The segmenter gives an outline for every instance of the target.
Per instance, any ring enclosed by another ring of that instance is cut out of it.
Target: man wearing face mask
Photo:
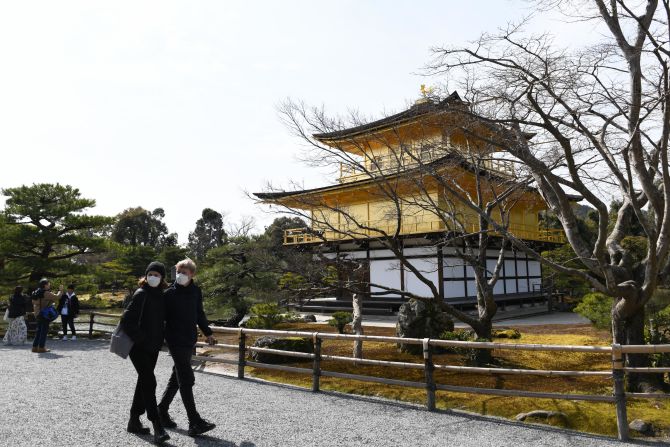
[[[168,428],[175,428],[177,425],[169,415],[169,407],[178,390],[179,391],[188,416],[189,424],[188,435],[193,436],[202,434],[215,428],[214,424],[203,419],[197,412],[193,394],[193,389],[195,378],[191,364],[191,359],[197,339],[197,325],[207,338],[207,342],[211,345],[216,344],[203,309],[203,302],[201,290],[193,281],[196,269],[195,263],[188,258],[176,264],[177,275],[175,283],[165,291],[166,315],[166,339],[174,364],[171,376],[158,406],[160,418],[163,425]]]

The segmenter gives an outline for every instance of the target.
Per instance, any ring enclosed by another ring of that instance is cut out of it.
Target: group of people
[[[150,429],[142,425],[140,418],[145,412],[153,427],[154,442],[162,443],[171,438],[164,429],[178,427],[169,414],[170,404],[179,391],[187,414],[189,436],[196,436],[216,428],[215,424],[203,419],[197,411],[193,393],[195,377],[190,363],[198,337],[197,326],[202,331],[210,345],[216,344],[203,309],[202,291],[193,281],[197,266],[191,259],[185,259],[176,264],[176,281],[170,286],[166,281],[166,267],[160,262],[151,262],[126,308],[121,319],[121,327],[134,343],[129,355],[138,376],[126,431],[138,434],[150,434]],[[167,386],[159,403],[156,397],[156,380],[154,372],[158,356],[165,340],[174,364]]]
[[[136,434],[150,434],[151,430],[143,425],[140,418],[145,412],[153,427],[153,440],[160,444],[170,439],[165,429],[178,427],[168,411],[175,396],[179,391],[187,414],[189,435],[196,436],[212,430],[216,425],[201,417],[196,408],[193,392],[195,381],[191,360],[198,337],[197,326],[202,331],[210,345],[216,344],[203,309],[202,291],[193,281],[196,271],[196,265],[192,260],[186,259],[176,264],[176,280],[171,285],[166,282],[166,266],[159,262],[151,262],[146,269],[145,276],[140,279],[138,288],[127,303],[119,325],[134,343],[128,355],[138,375],[126,431]],[[67,339],[67,328],[71,328],[72,340],[76,339],[74,320],[79,312],[79,302],[71,284],[64,294],[62,286],[53,294],[49,280],[41,279],[38,288],[30,296],[37,325],[32,351],[39,353],[50,352],[45,346],[50,323],[56,316],[47,314],[54,311],[61,317],[63,328],[63,339]],[[9,301],[7,315],[10,324],[4,339],[5,344],[21,344],[26,341],[27,333],[25,321],[28,300],[21,287],[17,286]],[[166,341],[174,364],[170,378],[159,402],[156,397],[157,381],[154,373],[159,353]]]
[[[4,345],[21,345],[27,341],[27,329],[25,318],[30,301],[32,300],[32,308],[36,323],[36,333],[33,343],[32,352],[41,353],[50,352],[45,346],[50,324],[53,320],[47,317],[45,311],[53,308],[54,317],[60,315],[62,323],[63,339],[67,340],[68,326],[72,334],[71,339],[76,341],[76,330],[73,322],[79,313],[79,302],[74,290],[74,285],[68,285],[67,292],[63,293],[61,285],[57,294],[52,293],[50,282],[46,279],[41,279],[37,289],[28,297],[24,295],[22,286],[16,286],[9,300],[5,317],[8,322],[7,330],[3,340]],[[54,306],[57,301],[58,305]]]

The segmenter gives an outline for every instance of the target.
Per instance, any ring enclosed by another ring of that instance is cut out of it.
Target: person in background
[[[74,285],[70,284],[67,289],[67,292],[61,296],[57,309],[59,315],[61,316],[63,333],[63,340],[67,340],[67,334],[68,324],[72,334],[71,340],[76,340],[76,330],[74,324],[74,320],[78,317],[79,311],[79,302],[74,290]]]
[[[6,333],[3,339],[4,345],[17,345],[25,343],[27,339],[27,328],[24,320],[24,316],[26,313],[26,296],[22,294],[23,288],[22,286],[16,286],[9,300],[8,313],[8,325]]]
[[[163,426],[174,429],[177,425],[169,414],[169,407],[178,390],[186,410],[189,423],[188,435],[195,436],[212,430],[216,425],[203,419],[197,411],[193,393],[195,378],[191,364],[191,359],[198,337],[196,324],[207,337],[207,342],[211,345],[216,343],[204,312],[202,294],[200,288],[192,281],[196,271],[196,265],[191,259],[185,259],[176,264],[176,282],[165,291],[166,315],[166,339],[174,364],[171,376],[158,406],[161,419]]]
[[[53,305],[58,300],[62,293],[62,285],[59,286],[59,290],[57,294],[51,292],[51,285],[48,279],[44,278],[40,280],[38,289],[36,289],[31,297],[33,306],[33,310],[37,323],[37,328],[33,345],[32,352],[41,353],[49,352],[45,345],[49,329],[50,322],[40,316],[40,312],[47,307]]]
[[[121,327],[134,343],[129,354],[131,361],[137,372],[138,376],[130,412],[130,417],[127,427],[128,432],[136,434],[149,434],[150,430],[142,425],[139,417],[146,411],[148,419],[152,422],[154,432],[153,437],[155,443],[160,444],[170,439],[160,421],[156,401],[156,380],[154,372],[159,352],[162,348],[165,334],[165,304],[163,292],[169,285],[165,282],[166,271],[165,266],[159,262],[151,262],[147,268],[144,276],[139,282],[139,287],[133,295],[121,318]]]

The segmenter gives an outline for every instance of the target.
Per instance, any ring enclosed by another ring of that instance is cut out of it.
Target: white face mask
[[[150,287],[156,287],[160,284],[161,280],[161,278],[160,277],[152,276],[147,276],[146,279],[147,282]]]
[[[176,276],[176,280],[177,284],[182,285],[180,286],[185,286],[189,283],[190,279],[189,275],[182,273],[178,273]]]

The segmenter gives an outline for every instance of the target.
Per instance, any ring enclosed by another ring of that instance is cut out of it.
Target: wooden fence
[[[87,326],[88,324],[88,334],[89,338],[93,338],[94,333],[111,334],[116,326],[117,326],[121,315],[119,314],[104,313],[98,312],[80,313],[80,318],[84,318],[88,317]],[[109,321],[113,319],[113,323]]]
[[[379,383],[390,385],[425,389],[427,410],[436,410],[436,391],[518,397],[556,399],[614,403],[617,418],[618,438],[624,440],[629,439],[626,404],[627,398],[659,399],[670,398],[670,394],[660,393],[625,393],[625,373],[638,373],[659,374],[670,373],[670,367],[625,367],[625,354],[647,354],[670,353],[670,345],[632,345],[590,346],[523,344],[488,342],[475,342],[362,335],[293,331],[211,327],[215,333],[237,335],[238,344],[217,344],[212,347],[237,351],[237,360],[194,355],[194,361],[237,365],[237,378],[245,379],[245,367],[263,368],[312,376],[312,392],[320,391],[320,377],[329,377]],[[582,371],[493,368],[434,364],[433,359],[434,348],[456,348],[523,351],[579,352],[594,354],[610,354],[613,368],[605,370],[586,370]],[[433,376],[436,370],[495,376],[504,375],[521,375],[553,377],[602,377],[613,381],[613,395],[591,394],[571,394],[437,384]],[[322,354],[322,343],[327,340],[364,341],[422,346],[423,352],[423,363],[416,363],[355,358]],[[321,366],[321,361],[339,361],[362,365],[386,366],[394,368],[424,370],[424,380],[420,382],[386,378],[324,370]],[[314,347],[314,353],[297,352],[251,346],[247,346],[247,336],[265,336],[281,337],[302,337],[311,339]],[[310,368],[263,363],[247,360],[247,354],[253,352],[286,356],[313,361]],[[116,316],[110,314],[90,313],[90,335],[92,336],[96,315],[109,318]],[[211,347],[205,343],[196,343],[200,347]]]

